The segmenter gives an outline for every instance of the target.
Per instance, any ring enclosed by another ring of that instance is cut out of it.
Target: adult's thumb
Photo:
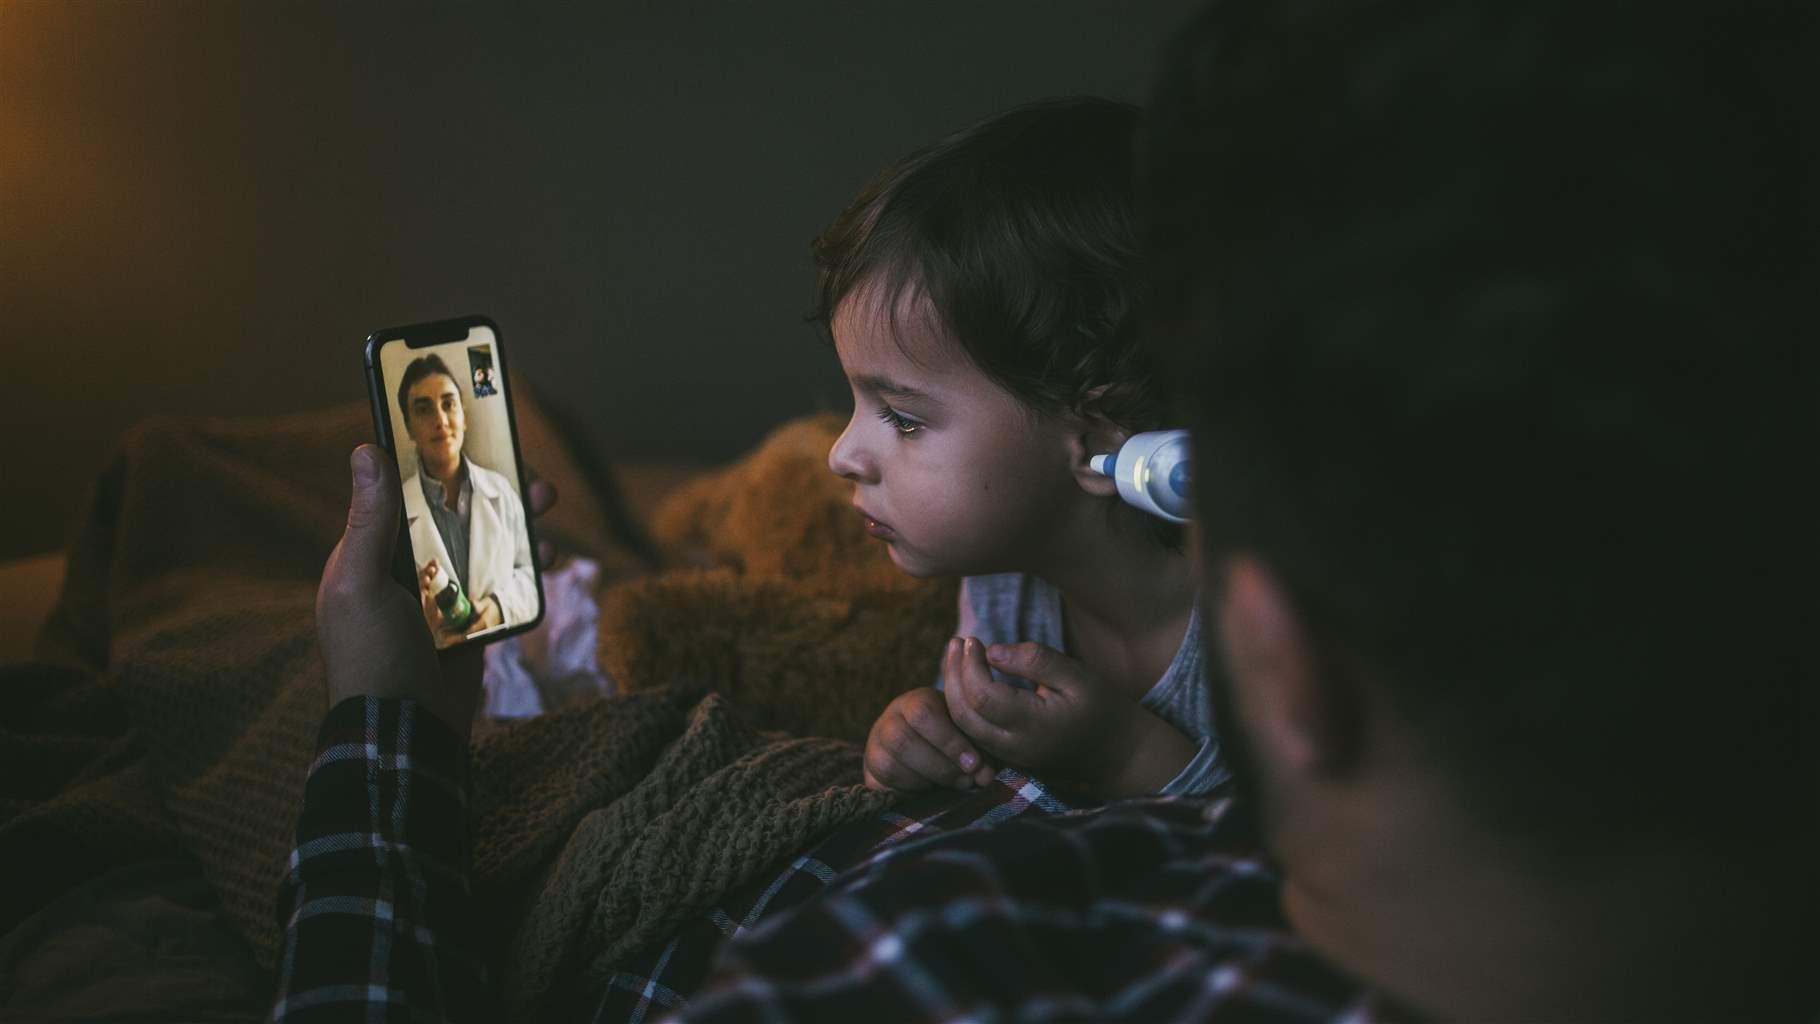
[[[353,484],[346,530],[342,542],[343,552],[357,565],[382,572],[389,571],[396,537],[401,498],[399,481],[383,452],[371,444],[358,447],[351,457]]]

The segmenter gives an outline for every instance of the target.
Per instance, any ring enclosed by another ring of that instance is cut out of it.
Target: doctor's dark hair
[[[421,380],[438,373],[448,376],[456,386],[459,395],[461,381],[449,369],[439,355],[429,354],[413,360],[406,368],[397,391],[397,398],[400,411],[408,423],[410,410],[407,404],[407,397],[411,388]]]
[[[1140,110],[1130,104],[1093,96],[1036,101],[982,121],[920,149],[879,173],[811,245],[817,270],[816,303],[809,315],[831,341],[833,316],[842,301],[862,288],[874,287],[895,331],[905,305],[956,344],[982,372],[1038,414],[1093,413],[1132,433],[1167,427],[1168,404],[1156,385],[1151,355],[1137,343],[1135,185]],[[1181,527],[1147,515],[1144,520],[1164,545],[1181,548]]]
[[[1653,836],[1740,836],[1800,827],[1813,723],[1813,549],[1812,402],[1812,209],[1804,210],[1802,136],[1818,133],[1792,6],[1589,4],[1556,1],[1387,4],[1236,2],[1212,3],[1168,43],[1148,109],[1143,169],[1146,336],[1166,357],[1195,446],[1201,548],[1208,565],[1240,552],[1267,566],[1293,602],[1339,704],[1360,693],[1394,713],[1497,830],[1550,842]]]

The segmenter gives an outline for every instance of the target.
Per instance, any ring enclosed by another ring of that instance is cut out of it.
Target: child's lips
[[[889,525],[878,520],[865,510],[856,506],[856,508],[863,520],[868,533],[874,537],[887,540],[895,539],[896,533]]]

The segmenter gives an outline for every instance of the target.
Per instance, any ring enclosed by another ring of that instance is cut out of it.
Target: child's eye
[[[900,435],[908,436],[923,428],[921,424],[904,416],[889,406],[882,406],[878,414],[881,420],[891,425]]]

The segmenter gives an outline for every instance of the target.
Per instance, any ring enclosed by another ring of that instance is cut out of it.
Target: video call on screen
[[[464,340],[412,348],[401,339],[381,341],[379,361],[391,418],[408,534],[425,621],[439,648],[536,619],[540,598],[504,393],[505,388],[492,329],[475,325]]]

